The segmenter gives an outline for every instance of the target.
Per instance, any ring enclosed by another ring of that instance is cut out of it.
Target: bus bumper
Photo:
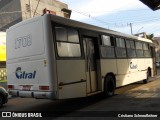
[[[50,91],[52,92],[48,91],[38,91],[40,92],[36,91],[25,91],[13,90],[9,90],[9,94],[14,96],[21,97],[32,98],[47,99],[56,99],[56,92]]]

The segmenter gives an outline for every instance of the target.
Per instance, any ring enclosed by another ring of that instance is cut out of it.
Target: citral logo
[[[21,67],[18,67],[16,70],[15,74],[18,79],[34,79],[36,75],[36,71],[30,72],[22,71]]]

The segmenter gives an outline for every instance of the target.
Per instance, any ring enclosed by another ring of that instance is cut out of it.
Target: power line
[[[81,12],[77,10],[73,10],[72,8],[73,11],[88,17],[88,18],[96,20],[96,21],[104,24],[110,26],[115,26],[112,28],[116,27],[114,28],[121,28],[128,27],[127,23],[131,23],[129,25],[131,29],[131,33],[133,33],[132,26],[133,23],[135,26],[140,25],[143,23],[152,23],[153,21],[157,21],[157,23],[160,19],[160,17],[156,14],[155,13],[160,13],[158,12],[154,12],[154,14],[153,13],[149,14],[148,12],[139,13],[135,15],[136,14],[132,15],[132,14],[130,15],[129,13],[129,16],[132,16],[128,18],[124,16],[125,17],[120,16],[122,17],[118,19],[116,17],[115,20],[112,16],[112,19],[108,18],[108,20],[104,21],[106,20],[99,19],[95,17],[91,16],[91,14],[89,13],[95,13],[92,11],[93,12]],[[160,29],[160,28],[159,28],[155,30],[155,27],[154,27],[150,25],[151,26],[149,27],[154,29],[153,33],[155,31],[159,31]],[[133,11],[141,11],[139,10],[130,10]],[[111,11],[103,11],[105,12],[109,12]],[[100,12],[94,12],[96,13],[100,13]],[[148,9],[144,9],[142,10],[146,10]],[[108,21],[112,21],[112,23],[110,22]],[[113,21],[116,20],[115,22]],[[119,23],[122,22],[124,23]],[[146,28],[144,25],[143,26]],[[102,10],[101,13],[102,12],[103,12]]]
[[[113,13],[117,12],[117,10],[114,10],[110,11],[83,11],[81,12],[88,13],[109,13],[107,12],[112,13]],[[137,11],[144,11],[149,9],[138,9],[136,10],[118,10],[118,12],[126,12],[125,11],[127,12],[132,11],[130,12],[134,11],[132,12]]]
[[[33,17],[34,17],[38,7],[40,0],[39,0],[36,7]]]
[[[131,22],[135,24],[136,25],[140,24],[141,23],[148,22],[157,21],[155,20],[160,20],[160,18],[156,18],[154,17],[156,19],[149,19],[148,21],[148,18],[154,18],[152,17],[154,16],[150,16],[146,18],[145,16],[145,19],[143,15],[143,18],[141,15],[137,14],[136,16],[139,16],[137,18],[137,19],[138,20],[134,20],[136,19],[131,17],[127,19],[122,19],[118,20],[117,17],[115,22],[113,22],[114,18],[113,20],[107,20],[105,21],[92,16],[90,15],[92,14],[87,14],[90,12],[81,12],[77,10],[72,9],[73,11],[88,17],[91,19],[93,19],[99,22],[109,26],[115,26],[117,28],[123,27],[127,27],[126,23],[127,23],[128,21],[130,23]],[[105,22],[107,21],[112,21],[112,24],[111,22]],[[144,9],[142,10],[146,10],[148,9]],[[126,22],[124,25],[124,21]],[[137,11],[139,10],[134,10]],[[122,17],[125,18],[127,17]],[[138,18],[139,17],[140,17],[142,18]],[[123,22],[123,23],[119,23],[122,22]]]
[[[114,23],[109,23],[105,21],[104,21],[92,16],[89,14],[75,10],[72,9],[72,11],[76,12],[83,15],[89,17],[87,18],[93,19],[107,25],[112,24]]]

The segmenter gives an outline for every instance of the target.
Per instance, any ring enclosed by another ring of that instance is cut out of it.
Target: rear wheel
[[[106,77],[104,83],[104,96],[106,97],[110,97],[114,95],[115,89],[115,82],[114,78],[110,75],[109,75],[107,76]]]
[[[145,80],[143,80],[144,85],[145,84],[149,82],[149,77],[151,77],[151,72],[149,68],[146,74],[146,76],[147,76]]]

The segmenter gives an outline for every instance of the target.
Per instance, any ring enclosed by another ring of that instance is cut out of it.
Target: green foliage
[[[154,36],[154,34],[149,34],[151,35],[146,35],[147,39],[153,40]]]

